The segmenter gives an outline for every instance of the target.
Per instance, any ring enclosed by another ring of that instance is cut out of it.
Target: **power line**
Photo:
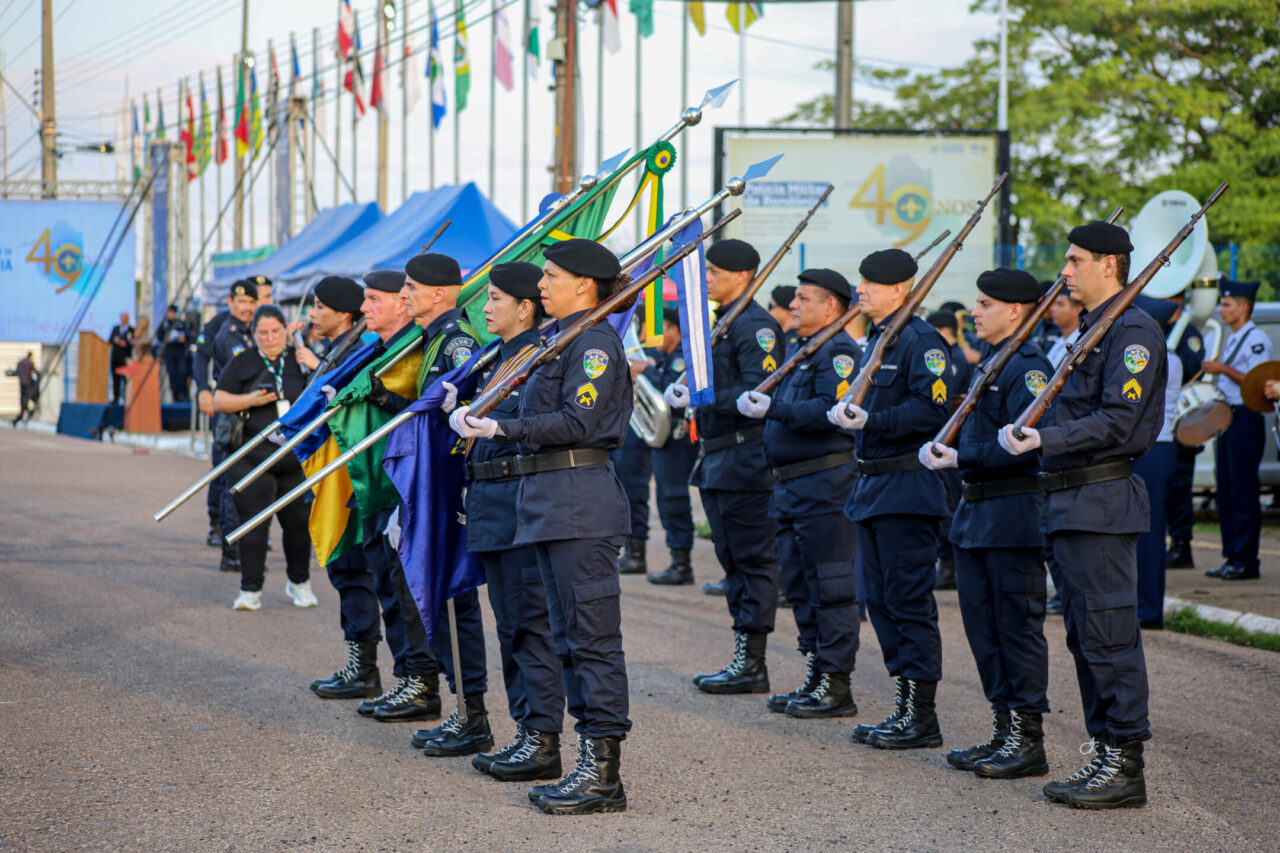
[[[8,34],[9,31],[13,29],[35,2],[35,0],[30,0],[27,4],[17,15],[13,22],[12,22],[2,31],[0,31],[0,38]]]
[[[33,47],[40,42],[41,36],[38,35],[25,46],[15,54],[15,60],[23,55]],[[54,18],[55,25],[79,0],[69,0],[67,4]]]

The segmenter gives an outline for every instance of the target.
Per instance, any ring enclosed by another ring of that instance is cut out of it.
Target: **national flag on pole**
[[[367,110],[364,98],[365,80],[360,58],[361,45],[358,27],[358,21],[353,24],[354,40],[354,48],[351,53],[351,62],[344,79],[344,86],[354,97],[356,108],[354,122],[364,116]],[[353,11],[353,22],[355,20]]]
[[[609,54],[617,54],[621,49],[617,4],[617,0],[600,0],[600,12],[603,16],[603,25],[604,45]]]
[[[196,147],[196,122],[193,93],[187,85],[186,90],[186,121],[181,132],[182,141],[184,146],[188,181],[194,180],[199,175]]]
[[[249,83],[250,95],[252,156],[256,158],[261,148],[263,140],[263,118],[259,93],[256,78],[256,71],[252,65],[249,70]]]
[[[753,23],[764,15],[763,3],[757,2],[729,2],[726,7],[726,16],[731,27],[735,33],[742,33]]]
[[[228,158],[228,130],[223,93],[223,89],[220,65],[217,69],[217,111],[216,140],[214,146],[214,160],[217,165],[222,165]]]
[[[700,0],[690,0],[687,7],[690,20],[700,36],[706,36],[706,24],[704,3]]]
[[[297,85],[301,78],[301,71],[295,36],[291,32],[290,37],[291,67],[288,91],[288,94],[291,98],[297,94]]]
[[[381,113],[385,112],[385,94],[383,85],[384,67],[384,49],[382,35],[383,28],[377,25],[375,39],[375,53],[369,101],[370,106]]]
[[[691,395],[691,406],[714,403],[713,370],[710,354],[710,313],[706,284],[704,246],[699,245],[698,249],[685,257],[671,272],[670,277],[676,286],[681,335],[681,341]],[[696,218],[672,238],[673,247],[677,250],[698,238],[702,231],[702,222]]]
[[[197,174],[203,174],[212,158],[212,126],[210,109],[203,77],[201,72],[200,84],[201,119],[195,142],[197,165]]]
[[[130,174],[130,161],[133,149],[133,142],[130,132],[130,104],[127,93],[127,81],[126,90],[121,106],[116,115],[115,152],[118,179],[122,181],[127,180]]]
[[[470,85],[470,68],[468,44],[468,39],[463,0],[456,0],[456,14],[454,54],[453,59],[455,78],[455,112],[459,114],[466,108]]]
[[[432,105],[432,116],[433,128],[437,130],[447,111],[447,97],[440,48],[438,22],[433,2],[430,6],[431,26],[431,34],[426,71],[426,76],[429,81]]]
[[[154,137],[159,140],[166,140],[166,130],[163,112],[163,103],[159,91],[157,94],[157,122]]]
[[[494,67],[493,72],[498,83],[507,91],[512,91],[514,87],[513,72],[513,57],[511,47],[511,34],[505,14],[497,0],[495,0],[494,23],[495,33]]]
[[[276,112],[276,105],[279,99],[280,83],[277,57],[273,46],[269,41],[269,72],[270,76],[268,84],[267,101],[267,114],[269,122],[274,123]]]
[[[652,35],[654,31],[653,6],[653,0],[630,0],[629,9],[635,16],[638,29],[641,36],[646,38]]]
[[[337,36],[335,44],[335,51],[339,60],[346,60],[350,58],[352,51],[355,46],[356,30],[355,14],[350,5],[350,0],[340,0]]]
[[[143,140],[143,149],[144,154],[148,150],[150,141],[152,136],[152,121],[149,103],[146,93],[143,93],[143,100],[144,111],[143,128],[144,133]]]
[[[541,56],[539,27],[540,21],[540,14],[538,6],[538,0],[526,0],[526,29],[527,35],[525,47],[526,55],[526,73],[532,78],[536,78]]]
[[[135,164],[140,164],[144,161],[142,155],[143,149],[143,130],[135,100],[132,104],[132,121],[133,125],[132,132],[131,146]],[[135,165],[133,171],[133,178],[135,182],[141,175],[141,165]]]
[[[235,116],[236,120],[234,134],[236,141],[236,158],[243,158],[250,149],[251,141],[250,118],[246,96],[245,65],[243,58],[238,64],[236,90]]]

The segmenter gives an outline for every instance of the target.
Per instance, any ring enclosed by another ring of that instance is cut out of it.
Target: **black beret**
[[[604,281],[610,281],[617,277],[621,271],[621,266],[616,256],[604,246],[591,240],[579,238],[574,238],[558,242],[546,248],[543,253],[545,258],[572,274]]]
[[[495,265],[490,270],[489,281],[497,288],[519,300],[539,300],[541,295],[538,284],[543,275],[541,268],[530,262],[509,262]]]
[[[774,288],[771,293],[771,300],[777,306],[783,308],[789,308],[792,301],[794,300],[797,287],[789,285],[783,285]]]
[[[1126,230],[1114,224],[1095,220],[1070,230],[1068,237],[1069,242],[1093,253],[1116,255],[1129,254],[1134,250]]]
[[[964,304],[955,300],[942,303],[937,310],[953,312],[967,310]]]
[[[1009,303],[1027,303],[1038,302],[1042,294],[1040,282],[1026,271],[1006,268],[998,268],[981,273],[978,277],[977,286],[979,291],[999,301]]]
[[[723,270],[732,272],[749,271],[755,271],[760,263],[760,257],[758,251],[750,244],[740,239],[725,239],[714,243],[705,252],[706,261]]]
[[[1257,281],[1236,281],[1228,279],[1224,276],[1220,280],[1219,288],[1221,295],[1225,296],[1255,300],[1261,283]]]
[[[1161,327],[1167,327],[1180,306],[1176,303],[1156,298],[1139,293],[1133,304],[1150,315]]]
[[[392,270],[374,270],[364,275],[363,280],[366,288],[391,293],[399,293],[405,283],[405,273]]]
[[[670,323],[676,326],[679,326],[679,312],[677,307],[664,307],[662,313],[664,322]]]
[[[263,286],[272,287],[272,281],[264,275],[255,275],[252,280],[257,286]]]
[[[898,284],[911,278],[918,272],[918,266],[912,257],[902,249],[887,249],[874,252],[864,258],[859,267],[859,272],[862,277],[873,283],[884,284]]]
[[[283,311],[277,305],[269,303],[258,306],[255,311],[252,318],[251,325],[256,325],[261,319],[268,318],[273,318],[279,321],[283,325],[288,325]]]
[[[801,283],[811,284],[824,288],[841,300],[847,303],[851,296],[852,290],[850,284],[844,276],[833,270],[822,268],[804,270],[799,274],[798,279]]]
[[[230,296],[239,296],[243,295],[256,299],[258,295],[256,285],[252,281],[245,279],[234,282],[230,289]]]
[[[364,295],[362,287],[350,278],[338,276],[327,276],[316,285],[314,291],[316,299],[334,311],[356,314],[360,313]]]
[[[408,261],[405,268],[406,275],[416,283],[430,287],[461,286],[462,280],[459,264],[453,257],[438,253],[428,253],[415,256]]]
[[[940,309],[929,314],[926,318],[928,324],[936,329],[950,329],[954,331],[958,331],[958,321],[955,313],[944,309]]]

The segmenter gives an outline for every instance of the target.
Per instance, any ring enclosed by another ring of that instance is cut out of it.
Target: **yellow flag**
[[[688,13],[691,21],[700,36],[705,36],[706,32],[706,26],[704,4],[699,0],[692,0],[688,4]]]
[[[729,2],[726,6],[726,17],[731,27],[735,33],[740,33],[761,17],[763,16],[763,9],[760,2]]]
[[[345,467],[337,470],[313,487],[314,498],[309,519],[309,530],[318,561],[322,565],[326,564],[346,533],[350,519],[349,503],[353,493],[350,479]],[[305,475],[310,477],[342,453],[331,434],[319,450],[301,464]]]

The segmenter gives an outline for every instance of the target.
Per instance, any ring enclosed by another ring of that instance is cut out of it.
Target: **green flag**
[[[463,0],[457,0],[456,9],[456,27],[454,53],[455,83],[455,111],[459,113],[466,108],[470,85],[470,68],[467,30]]]
[[[653,0],[630,0],[630,9],[636,18],[637,27],[641,36],[646,38],[652,35],[654,31],[653,8]]]

